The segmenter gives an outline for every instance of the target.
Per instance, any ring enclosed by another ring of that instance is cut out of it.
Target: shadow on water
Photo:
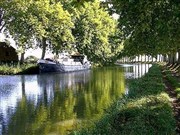
[[[91,70],[81,72],[77,72],[58,74],[25,75],[9,76],[0,76],[0,135],[13,134],[21,135],[34,134],[42,135],[47,134],[67,134],[69,130],[76,129],[82,126],[84,126],[91,121],[100,118],[103,114],[105,109],[114,101],[118,99],[121,95],[126,93],[127,88],[125,82],[127,78],[134,78],[139,77],[144,74],[147,68],[142,65],[135,65],[128,67],[119,67],[121,66],[99,68]]]

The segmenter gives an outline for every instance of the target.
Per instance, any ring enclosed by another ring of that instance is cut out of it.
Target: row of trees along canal
[[[179,53],[176,53],[176,54],[172,56],[172,57],[165,54],[166,55],[159,54],[161,55],[157,54],[159,55],[152,57],[154,56],[148,55],[141,55],[137,56],[125,57],[127,56],[120,58],[122,59],[117,60],[117,63],[129,63],[144,62],[150,63],[155,62],[166,62],[170,64],[178,63],[179,65]]]
[[[128,57],[132,58],[136,56],[143,55],[154,57],[158,54],[164,56],[164,60],[168,58],[170,63],[174,63],[176,54],[177,54],[177,62],[180,63],[180,26],[180,2],[177,0],[160,0],[156,1],[146,0],[148,1],[140,0],[131,0],[127,1],[123,0],[107,0],[103,1],[93,0],[71,0],[67,1],[53,0],[29,0],[28,2],[25,0],[12,0],[14,1],[0,0],[0,31],[9,34],[14,38],[19,49],[22,54],[22,58],[27,49],[39,47],[42,48],[42,58],[45,58],[45,50],[49,49],[56,54],[64,50],[74,50],[87,55],[90,60],[97,63],[111,63],[123,57]],[[118,20],[113,19],[112,16],[115,13],[119,15]]]
[[[129,1],[121,0],[106,0],[105,5],[110,4],[109,10],[110,14],[115,13],[119,14],[118,24],[119,28],[122,32],[124,44],[124,51],[119,56],[126,57],[130,57],[132,60],[134,56],[139,56],[146,55],[147,57],[146,61],[150,56],[155,58],[160,56],[165,61],[169,61],[171,64],[176,62],[180,63],[180,26],[179,28],[180,22],[180,2],[177,0],[165,0],[167,1],[161,0],[156,1],[146,0],[147,1],[141,0],[127,0]]]

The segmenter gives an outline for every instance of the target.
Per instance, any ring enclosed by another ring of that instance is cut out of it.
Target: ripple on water
[[[1,96],[10,94],[14,88],[15,87],[18,85],[19,81],[20,81],[18,76],[0,76],[0,94]]]

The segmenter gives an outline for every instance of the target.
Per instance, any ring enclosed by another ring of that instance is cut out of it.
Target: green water
[[[133,67],[128,68],[114,67],[106,67],[80,72],[67,73],[59,74],[49,74],[18,76],[0,76],[0,135],[43,135],[47,134],[52,135],[62,135],[67,134],[71,131],[82,127],[89,126],[103,115],[105,109],[114,101],[120,98],[124,94],[126,93],[126,74],[130,74],[133,75]]]

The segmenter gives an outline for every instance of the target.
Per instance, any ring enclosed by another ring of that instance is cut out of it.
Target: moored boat
[[[61,54],[60,58],[58,59],[48,59],[50,58],[42,59],[38,60],[38,62],[40,73],[53,72],[68,72],[79,71],[86,70],[90,69],[91,65],[89,61],[88,61],[86,56],[84,55],[77,54],[75,55]]]

